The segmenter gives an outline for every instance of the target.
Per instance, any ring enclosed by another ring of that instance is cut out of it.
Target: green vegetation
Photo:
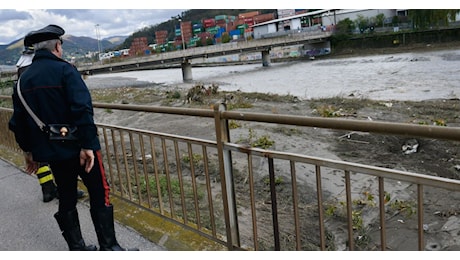
[[[410,19],[411,19],[413,24],[413,28],[417,30],[420,29],[426,29],[432,27],[437,28],[443,26],[447,26],[449,21],[455,21],[456,15],[460,13],[460,10],[456,9],[411,9],[407,12]]]
[[[283,178],[281,177],[276,177],[275,180],[275,186],[281,185],[283,182]],[[264,183],[265,185],[269,185],[270,183],[270,179],[271,178],[268,177],[264,178]]]
[[[194,154],[193,153],[192,158],[191,160],[188,154],[184,154],[182,157],[183,162],[188,163],[192,160],[192,161],[194,165],[198,165],[200,161],[201,162],[203,160],[203,156],[200,154]]]
[[[150,178],[149,181],[148,187],[150,188],[150,192],[152,192],[153,196],[159,196],[161,193],[161,197],[165,197],[169,195],[167,181],[167,176],[163,175],[159,177],[159,181],[160,191],[158,191],[155,178]],[[173,197],[174,195],[179,196],[180,192],[180,183],[178,179],[172,179],[170,180],[171,186],[171,191]],[[141,180],[141,190],[144,194],[145,193],[147,192],[147,184],[145,179],[142,175]]]
[[[230,120],[228,124],[229,124],[229,128],[232,129],[240,128],[242,126],[240,122],[234,120]]]
[[[14,82],[13,80],[8,80],[6,81],[0,81],[0,95],[11,96],[13,92]],[[11,100],[8,100],[0,99],[0,106],[3,107],[12,108],[12,104]]]
[[[367,246],[371,243],[371,239],[369,235],[370,228],[364,224],[363,213],[377,207],[376,198],[370,191],[364,191],[359,198],[352,200],[352,208],[351,217],[352,227],[355,233],[355,244],[358,249],[366,250]],[[397,213],[405,213],[405,216],[409,218],[416,214],[415,206],[414,202],[398,200],[391,201],[391,197],[389,193],[385,192],[384,199],[384,204],[390,208],[387,212],[389,216],[393,216]],[[337,217],[346,219],[347,213],[347,207],[346,202],[340,201],[338,205],[333,203],[325,206],[325,215],[328,217]]]
[[[260,148],[265,149],[269,148],[274,145],[275,142],[273,140],[272,141],[268,135],[263,135],[259,137],[256,135],[255,131],[251,128],[250,127],[249,132],[248,140],[251,147],[256,147]]]

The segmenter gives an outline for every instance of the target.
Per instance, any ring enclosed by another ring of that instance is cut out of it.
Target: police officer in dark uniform
[[[61,37],[65,32],[62,28],[56,25],[49,25],[41,29],[30,32],[25,40],[33,45],[35,52],[32,64],[21,76],[18,82],[20,90],[24,100],[36,116],[46,124],[69,124],[77,127],[76,136],[78,141],[51,141],[46,132],[42,131],[37,125],[19,98],[17,88],[13,91],[13,105],[14,111],[10,122],[15,122],[15,126],[10,125],[10,129],[14,132],[16,141],[24,152],[26,163],[26,172],[30,174],[36,173],[40,162],[48,162],[54,176],[60,197],[58,211],[54,216],[70,249],[89,251],[98,249],[93,245],[86,245],[82,237],[77,209],[77,182],[79,176],[89,191],[90,202],[90,212],[99,243],[99,250],[126,250],[120,246],[116,239],[114,226],[113,207],[109,199],[109,186],[106,177],[102,159],[101,148],[93,115],[92,99],[89,91],[80,74],[73,65],[62,59],[63,50]],[[139,250],[136,248],[128,250]]]
[[[41,186],[43,198],[43,202],[50,202],[55,198],[59,198],[59,194],[57,192],[57,188],[54,182],[54,178],[50,168],[47,163],[41,163],[36,173],[38,181]],[[16,64],[17,72],[18,79],[24,71],[29,67],[32,62],[35,53],[33,47],[30,42],[24,40],[24,50],[21,55]],[[83,198],[85,194],[83,190],[77,189],[77,198]]]

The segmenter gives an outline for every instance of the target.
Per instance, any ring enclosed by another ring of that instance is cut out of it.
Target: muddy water
[[[270,67],[264,67],[260,64],[216,67],[197,67],[192,69],[193,83],[200,82],[207,84],[218,83],[222,90],[239,90],[245,92],[258,92],[278,94],[291,94],[303,99],[324,98],[341,96],[346,97],[350,96],[380,100],[410,100],[417,101],[431,99],[445,99],[460,98],[460,50],[380,55],[348,58],[331,58],[308,61],[299,61],[283,63],[272,63]],[[106,85],[113,85],[120,81],[113,77],[123,77],[122,82],[127,80],[156,83],[169,86],[179,86],[186,87],[190,85],[182,83],[182,73],[180,69],[164,69],[157,70],[117,73],[91,76],[86,80],[89,86],[95,86],[102,82]]]

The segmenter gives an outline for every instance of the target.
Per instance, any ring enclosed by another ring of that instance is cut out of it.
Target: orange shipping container
[[[255,16],[254,17],[254,22],[257,23],[261,23],[269,21],[274,19],[274,17],[275,17],[273,13],[268,13],[270,14],[262,14]]]
[[[185,29],[186,28],[190,28],[191,29],[192,28],[192,24],[190,23],[183,23],[182,22],[181,27]]]
[[[158,37],[163,36],[168,34],[168,31],[166,30],[163,30],[159,31],[155,31],[155,36]]]
[[[303,14],[308,12],[308,10],[306,9],[303,10],[295,11],[296,16],[298,14]]]
[[[244,24],[244,19],[238,19],[234,21],[234,25],[236,26]]]
[[[251,11],[253,12],[242,13],[238,15],[238,18],[241,19],[253,17],[257,15],[259,15],[259,11]]]

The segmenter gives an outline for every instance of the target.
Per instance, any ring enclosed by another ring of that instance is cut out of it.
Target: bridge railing
[[[406,250],[425,250],[427,242],[424,226],[424,216],[430,213],[424,195],[426,191],[438,190],[451,195],[460,191],[460,181],[411,172],[317,157],[310,153],[286,151],[282,145],[262,148],[248,143],[243,143],[231,139],[239,139],[231,122],[255,122],[268,125],[308,128],[336,129],[395,135],[414,136],[455,141],[460,141],[460,128],[341,119],[315,118],[277,114],[252,113],[241,111],[228,111],[225,104],[216,104],[213,109],[198,109],[94,103],[95,114],[130,112],[132,118],[148,114],[157,115],[148,120],[153,126],[169,120],[184,120],[193,117],[193,121],[207,126],[209,137],[203,138],[175,134],[175,129],[165,132],[158,132],[127,125],[121,126],[98,123],[105,164],[111,186],[112,194],[145,209],[162,218],[223,245],[230,250],[364,250],[386,250],[395,246],[388,244],[387,236],[403,231],[387,228],[388,223],[395,220],[392,204],[406,202],[405,206],[412,209],[417,224],[412,232],[418,246]],[[18,150],[11,132],[7,130],[6,123],[12,112],[10,108],[0,108],[0,145],[5,149]],[[379,234],[370,241],[368,232],[371,227]],[[361,214],[364,206],[369,213],[365,216]],[[189,124],[184,131],[196,125]]]

